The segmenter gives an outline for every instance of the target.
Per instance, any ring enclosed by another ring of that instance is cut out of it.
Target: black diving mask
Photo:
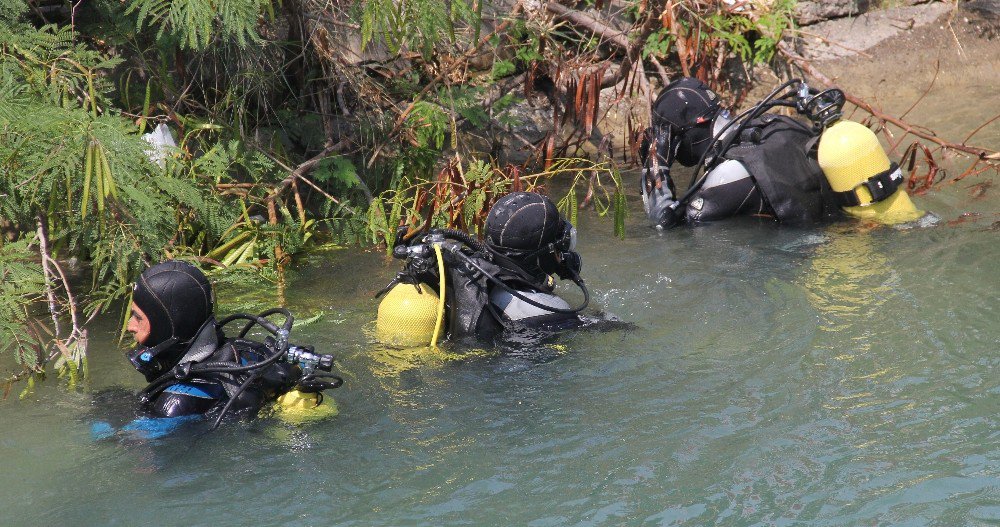
[[[569,221],[563,220],[560,231],[560,235],[553,245],[556,250],[562,252],[571,252],[575,250],[577,239],[577,229]]]
[[[582,258],[575,250],[577,242],[577,229],[568,220],[563,220],[561,225],[559,238],[547,247],[554,257],[549,261],[543,261],[541,267],[548,274],[557,274],[560,278],[569,279],[578,274],[582,269]]]

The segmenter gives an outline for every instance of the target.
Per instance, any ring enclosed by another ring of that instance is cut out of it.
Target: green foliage
[[[498,60],[493,63],[491,75],[492,75],[493,79],[499,79],[512,74],[516,71],[516,66],[512,61],[506,60]]]
[[[423,148],[433,148],[440,151],[443,147],[446,134],[450,132],[452,123],[451,116],[438,105],[425,101],[419,101],[413,104],[413,110],[407,118],[407,122],[413,131],[417,145]]]
[[[595,210],[599,216],[612,215],[615,236],[624,237],[627,211],[621,175],[613,163],[597,163],[584,159],[567,159],[556,160],[548,170],[535,176],[550,178],[559,175],[573,177],[570,186],[566,193],[556,204],[561,213],[575,225],[577,221],[579,206],[578,195],[579,187],[587,186],[586,193]]]
[[[358,185],[359,177],[356,168],[349,158],[342,156],[334,156],[321,161],[312,174],[313,179],[322,183],[333,181],[338,182],[346,188],[350,188]]]
[[[26,239],[18,242],[0,245],[0,355],[13,353],[16,364],[31,371],[38,371],[42,359],[38,351],[45,345],[37,332],[31,331],[29,325],[32,319],[31,306],[42,297],[44,290],[44,277],[41,265],[25,257],[29,252]]]
[[[757,21],[757,30],[762,36],[753,42],[755,51],[753,60],[757,63],[763,63],[769,61],[774,55],[785,31],[794,28],[794,10],[797,0],[776,0],[767,11],[760,16]]]
[[[274,16],[271,0],[134,0],[129,3],[126,13],[135,16],[136,30],[141,30],[148,26],[156,27],[156,35],[158,39],[168,38],[175,40],[188,49],[203,50],[213,43],[217,36],[236,42],[240,48],[261,41],[256,28],[261,15],[267,13]]]
[[[666,57],[675,52],[681,62],[710,57],[717,53],[731,52],[748,65],[768,63],[774,55],[784,32],[793,27],[795,0],[778,0],[768,3],[729,4],[717,0],[709,2],[668,4],[665,13],[671,14],[665,20],[670,21],[647,38],[643,51],[643,57]],[[693,36],[692,41],[683,46],[676,39]]]
[[[773,56],[785,30],[793,26],[795,0],[778,0],[769,6],[760,10],[754,17],[736,12],[718,12],[708,18],[708,24],[712,30],[711,37],[721,39],[745,62],[751,64],[767,63]]]
[[[18,223],[32,225],[39,214],[48,218],[55,252],[65,257],[78,256],[93,261],[94,283],[123,282],[132,277],[144,261],[158,254],[169,238],[175,205],[169,196],[149,191],[159,186],[159,170],[147,160],[144,150],[149,147],[138,135],[134,124],[109,111],[100,112],[110,104],[107,84],[101,81],[100,73],[120,62],[68,43],[69,34],[65,30],[46,26],[36,30],[23,24],[0,28],[10,37],[0,58],[0,92],[12,95],[0,115],[0,214]]]
[[[645,59],[651,56],[665,56],[669,54],[673,46],[674,38],[666,28],[661,28],[650,35],[642,51],[642,57]]]
[[[453,0],[446,2],[438,0],[373,0],[361,2],[360,23],[363,49],[377,40],[384,44],[391,53],[397,54],[405,50],[417,50],[427,59],[432,58],[436,46],[443,42],[454,44],[458,41],[457,28],[471,29],[472,39],[477,39],[482,21],[482,1],[470,2],[462,0]]]
[[[123,63],[79,42],[70,27],[34,26],[26,21],[27,4],[19,1],[3,0],[0,25],[0,217],[26,235],[42,217],[48,228],[51,254],[60,259],[75,258],[88,263],[92,280],[76,298],[87,315],[107,310],[129,294],[131,281],[150,263],[169,257],[214,255],[231,266],[280,264],[282,257],[301,251],[314,239],[317,222],[302,209],[294,213],[278,201],[276,222],[259,220],[284,175],[270,158],[239,140],[223,136],[221,127],[208,120],[176,115],[187,127],[180,149],[168,153],[164,169],[151,162],[138,126],[118,110],[115,86],[108,80]],[[55,368],[72,381],[85,363],[85,339],[60,339],[43,321],[30,316],[32,305],[40,300],[39,268],[26,259],[27,245],[20,243],[0,246],[4,279],[0,309],[0,353],[13,352],[17,363],[35,372],[54,348]],[[155,20],[156,8],[180,9],[180,3],[148,3],[146,14]],[[237,196],[218,193],[218,185],[250,186]],[[149,114],[153,96],[148,82],[144,84],[143,115]],[[234,16],[235,2],[216,13],[222,22]],[[59,298],[54,308],[61,311],[68,298]]]
[[[529,26],[525,21],[519,20],[512,25],[511,36],[511,40],[517,44],[514,50],[515,59],[526,65],[538,61],[544,60],[545,56],[540,51],[542,47],[542,36],[540,32]]]

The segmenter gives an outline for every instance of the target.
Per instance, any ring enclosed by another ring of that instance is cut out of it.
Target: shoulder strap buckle
[[[835,193],[841,206],[868,206],[883,201],[895,193],[904,180],[898,163],[892,162],[887,170],[874,175],[858,184],[849,190]],[[856,191],[861,187],[866,188],[871,196],[871,201],[863,204]]]

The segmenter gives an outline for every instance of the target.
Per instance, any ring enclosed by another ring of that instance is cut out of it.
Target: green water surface
[[[632,330],[575,332],[533,346],[511,342],[479,349],[446,345],[443,351],[387,349],[371,342],[376,292],[398,269],[381,254],[348,249],[317,254],[291,273],[289,308],[323,318],[295,331],[296,339],[337,355],[347,384],[332,394],[341,412],[336,418],[298,427],[273,418],[230,424],[210,434],[199,428],[154,441],[94,441],[89,432],[94,420],[119,418],[130,404],[128,394],[143,385],[111,339],[112,319],[91,327],[90,379],[76,391],[50,379],[25,399],[0,402],[0,524],[7,526],[70,525],[246,526],[633,525],[941,525],[1000,525],[1000,336],[996,197],[973,198],[963,183],[915,199],[918,205],[937,212],[944,220],[937,227],[906,230],[865,228],[853,222],[797,230],[745,219],[663,233],[642,227],[636,198],[626,240],[612,238],[610,223],[583,212],[580,246],[594,305],[636,325]]]

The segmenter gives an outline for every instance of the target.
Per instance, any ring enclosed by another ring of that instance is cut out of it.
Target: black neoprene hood
[[[654,123],[669,124],[679,131],[689,128],[701,123],[711,121],[720,108],[719,98],[708,86],[698,79],[685,77],[672,82],[665,87],[653,104]]]
[[[133,302],[148,318],[150,325],[150,335],[142,344],[146,346],[155,346],[174,336],[182,343],[192,338],[198,330],[213,314],[214,305],[211,284],[202,272],[196,267],[188,263],[179,261],[166,261],[152,266],[142,273],[134,288]]]
[[[555,241],[560,234],[562,226],[562,221],[555,205],[550,199],[540,194],[524,192],[515,192],[501,197],[491,209],[486,220],[485,229],[485,241],[496,249],[504,249],[519,252],[531,252]]]

